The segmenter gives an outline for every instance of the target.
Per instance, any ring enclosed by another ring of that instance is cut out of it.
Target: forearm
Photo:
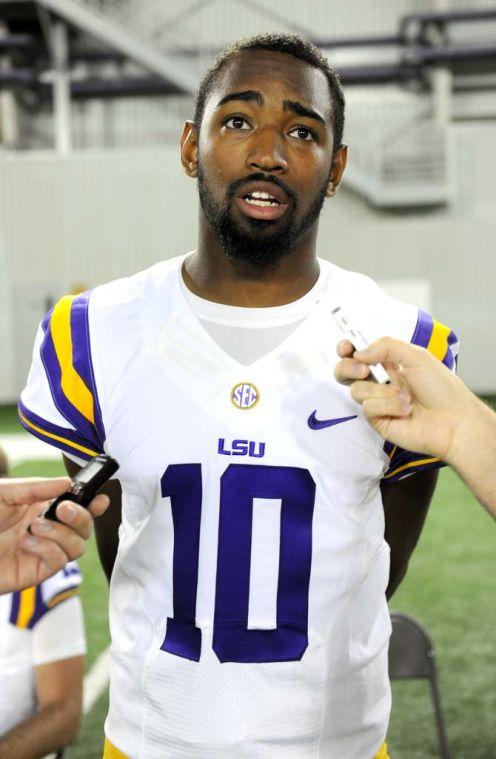
[[[385,538],[390,547],[390,575],[386,595],[389,600],[400,584],[406,574],[410,558],[416,546],[422,531],[434,490],[437,482],[438,474],[437,469],[420,472],[398,482],[392,483],[383,482],[381,488],[385,517]]]
[[[119,543],[119,527],[121,522],[122,502],[122,492],[119,480],[111,479],[100,491],[108,496],[110,500],[110,505],[106,512],[95,522],[95,537],[100,561],[109,582],[112,574]],[[73,478],[82,467],[64,455],[64,464],[69,475]]]
[[[80,710],[77,704],[70,701],[63,704],[55,704],[44,707],[41,711],[25,720],[5,734],[0,737],[0,759],[38,759],[71,743],[75,738],[79,727]]]
[[[472,406],[464,416],[463,421],[458,425],[453,443],[451,447],[447,458],[449,463],[457,472],[481,503],[492,515],[496,518],[496,414],[481,401],[474,396]]]

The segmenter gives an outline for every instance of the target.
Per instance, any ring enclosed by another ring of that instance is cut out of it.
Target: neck
[[[222,304],[249,307],[267,307],[284,305],[303,297],[315,284],[319,275],[319,266],[316,256],[317,223],[315,224],[297,244],[292,252],[280,260],[273,266],[261,266],[248,262],[229,259],[201,213],[200,215],[199,244],[198,249],[185,260],[183,267],[183,275],[185,283],[189,290],[200,297]]]

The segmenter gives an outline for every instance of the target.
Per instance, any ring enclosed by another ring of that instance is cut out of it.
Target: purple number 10
[[[312,546],[312,524],[315,495],[315,483],[307,469],[302,468],[239,464],[230,464],[221,477],[219,529],[213,644],[213,648],[220,662],[262,662],[293,661],[301,659],[308,645],[308,599]],[[161,480],[161,496],[170,498],[174,533],[173,570],[173,617],[168,619],[162,650],[198,662],[201,654],[201,630],[195,625],[202,498],[202,477],[200,464],[169,465]],[[254,498],[281,500],[279,569],[277,591],[277,626],[273,629],[248,629],[248,618],[253,507]]]

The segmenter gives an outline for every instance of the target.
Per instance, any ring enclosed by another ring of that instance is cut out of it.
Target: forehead
[[[255,90],[260,92],[266,101],[274,102],[288,99],[298,101],[319,111],[330,125],[332,124],[332,105],[327,78],[323,72],[308,63],[289,54],[270,51],[255,50],[253,51],[242,51],[235,55],[231,59],[216,77],[207,102],[209,107],[230,92],[239,92],[247,90]]]

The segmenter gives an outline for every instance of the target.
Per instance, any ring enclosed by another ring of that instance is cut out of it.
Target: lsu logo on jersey
[[[258,389],[251,383],[247,382],[242,382],[237,384],[232,388],[230,397],[234,406],[242,410],[247,410],[253,408],[258,403],[260,396]]]
[[[229,445],[224,438],[219,438],[218,443],[218,453],[222,455],[237,456],[246,456],[258,458],[262,458],[265,454],[265,443],[263,442],[257,443],[253,441],[243,440],[239,439],[233,440],[229,447]]]

